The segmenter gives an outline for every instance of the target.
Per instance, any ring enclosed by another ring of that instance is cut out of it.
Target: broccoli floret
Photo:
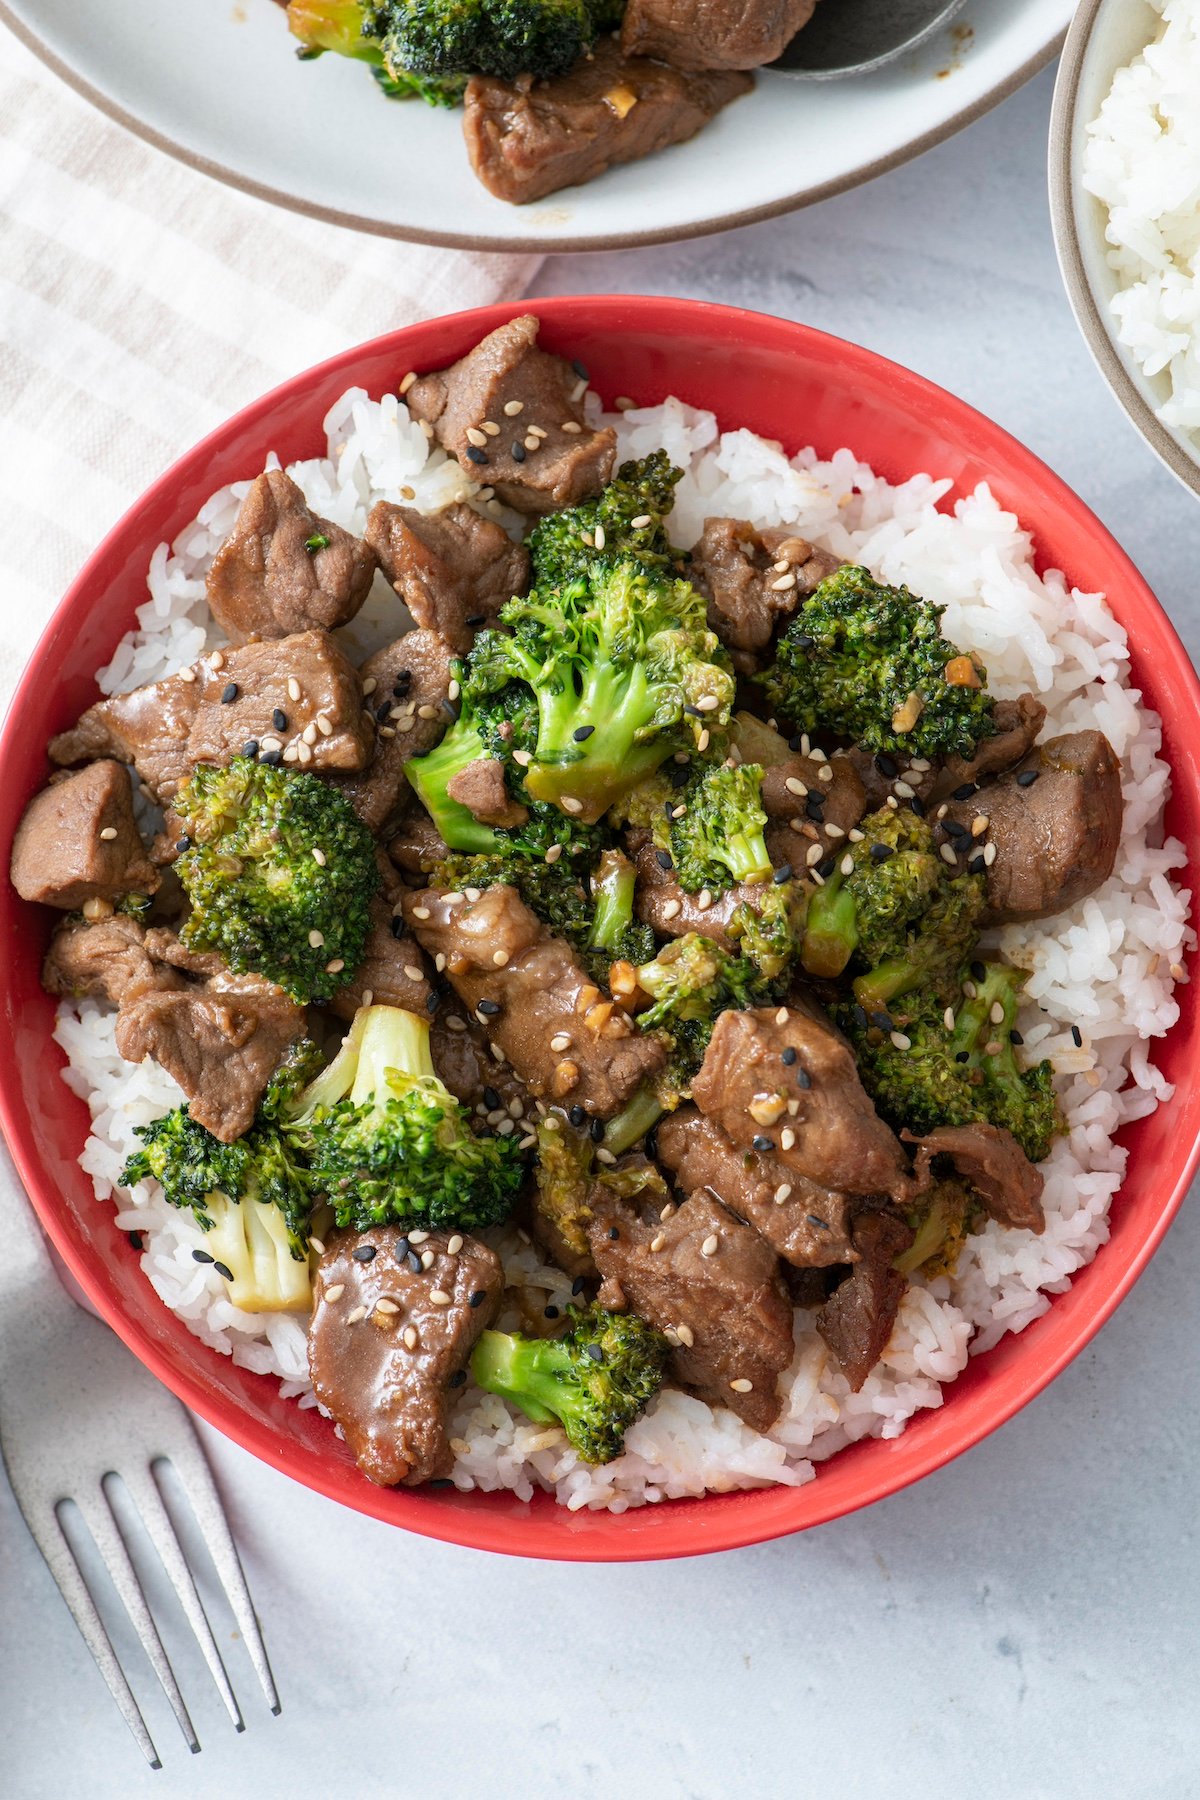
[[[674,506],[674,490],[683,472],[672,465],[664,450],[658,450],[640,461],[625,462],[599,497],[541,519],[527,539],[536,586],[556,588],[584,576],[599,559],[632,561],[649,570],[665,570],[680,559],[666,535],[663,522]]]
[[[758,765],[727,763],[701,771],[674,800],[669,831],[669,846],[677,882],[688,893],[707,888],[717,896],[733,884],[763,882],[773,873],[764,835],[767,819],[761,803],[762,769]]]
[[[473,708],[465,703],[460,716],[432,750],[405,763],[405,774],[426,809],[443,840],[451,850],[484,856],[499,849],[506,843],[501,830],[477,819],[466,806],[447,793],[448,784],[474,762],[490,754],[481,737]]]
[[[170,1204],[191,1211],[208,1236],[207,1254],[228,1284],[232,1303],[249,1311],[306,1309],[312,1302],[307,1247],[314,1195],[308,1169],[284,1123],[298,1085],[321,1059],[314,1045],[296,1046],[268,1086],[250,1131],[230,1145],[218,1141],[181,1106],[148,1125],[135,1128],[143,1147],[128,1158],[119,1179],[124,1186],[153,1177]]]
[[[966,1237],[979,1230],[987,1216],[968,1187],[958,1179],[935,1181],[922,1197],[919,1205],[907,1214],[907,1222],[915,1234],[913,1244],[893,1259],[892,1267],[899,1273],[909,1276],[920,1270],[926,1279],[953,1274]]]
[[[260,973],[300,1002],[327,1000],[353,976],[363,954],[370,923],[370,905],[380,881],[372,836],[342,791],[314,776],[237,757],[226,767],[199,766],[171,803],[189,843],[174,866],[192,907],[179,936],[192,950],[217,952],[233,971]]]
[[[856,977],[853,984],[854,996],[867,1011],[884,1009],[910,991],[922,988],[951,995],[962,966],[975,944],[986,901],[986,885],[982,876],[966,874],[944,882],[918,919],[907,930],[903,944],[867,972]]]
[[[375,1005],[360,1008],[334,1061],[302,1092],[295,1129],[303,1132],[314,1188],[328,1197],[340,1225],[362,1230],[385,1222],[473,1230],[505,1220],[522,1181],[523,1159],[513,1138],[473,1136],[468,1115],[437,1076],[430,1051],[428,1022],[400,1008]]]
[[[762,887],[753,905],[744,901],[734,909],[727,927],[727,935],[737,942],[741,955],[753,964],[766,982],[775,983],[786,971],[799,949],[803,934],[808,898],[805,887],[799,881],[789,880]]]
[[[748,960],[732,957],[713,941],[697,933],[690,932],[665,944],[654,959],[637,969],[638,985],[651,997],[652,1005],[637,1016],[642,1029],[664,1028],[671,1030],[681,1023],[703,1024],[710,1031],[721,1010],[756,1006],[764,999],[764,986],[758,971]]]
[[[727,720],[735,684],[725,651],[707,627],[704,600],[690,584],[625,563],[596,565],[561,589],[538,590],[509,602],[499,616],[511,634],[481,632],[466,664],[462,684],[467,703],[479,707],[485,694],[498,694],[510,683],[523,684],[537,705],[537,721],[528,746],[522,745],[524,793],[584,825],[598,821],[608,808],[657,771],[671,753],[694,749],[703,730],[719,730]]]
[[[579,1257],[591,1256],[587,1227],[592,1215],[588,1203],[593,1177],[594,1146],[588,1135],[569,1126],[564,1115],[552,1113],[536,1124],[537,1144],[535,1174],[537,1197],[534,1203],[538,1211],[552,1224],[569,1250]]]
[[[852,1041],[862,1080],[882,1116],[897,1130],[906,1126],[919,1136],[941,1125],[960,1126],[982,1121],[1009,1130],[1034,1163],[1043,1160],[1063,1126],[1048,1059],[1021,1071],[1011,1037],[1025,975],[1008,965],[974,963],[964,975],[957,1006],[947,1006],[945,993],[926,988],[909,994],[888,1015],[868,1014],[860,1004],[838,1006],[834,1016]]]
[[[535,1423],[560,1423],[569,1442],[583,1460],[596,1464],[608,1463],[621,1453],[626,1433],[658,1391],[664,1376],[668,1345],[663,1335],[634,1314],[610,1313],[596,1306],[568,1309],[566,1334],[555,1339],[536,1339],[493,1331],[483,1333],[472,1356],[471,1371],[477,1385],[512,1402]]]
[[[839,854],[831,873],[809,898],[800,960],[808,974],[829,980],[840,975],[856,953],[870,966],[904,950],[908,925],[921,917],[941,887],[945,867],[935,851],[930,825],[911,811],[884,808],[860,821],[861,838]]]
[[[568,71],[588,49],[615,9],[609,0],[594,5],[588,0],[386,0],[374,9],[374,29],[381,37],[387,62],[428,76],[476,72],[511,80],[524,73],[544,80]]]
[[[636,872],[632,863],[620,850],[610,849],[602,854],[591,879],[591,894],[594,909],[587,943],[591,966],[605,971],[617,960],[637,965],[648,961],[654,956],[655,938],[651,927],[634,921],[633,912],[636,888]]]
[[[391,98],[420,98],[435,106],[452,107],[459,103],[466,86],[467,73],[438,76],[421,75],[404,68],[400,63],[386,61],[384,47],[376,33],[376,8],[359,0],[290,0],[287,10],[289,28],[300,43],[299,56],[311,60],[326,51],[366,63],[382,91]]]
[[[912,594],[908,589],[887,587],[875,581],[864,568],[847,565],[824,580],[798,612],[780,640],[773,666],[759,678],[773,710],[803,731],[828,731],[849,739],[873,753],[902,753],[918,757],[972,756],[980,740],[993,734],[992,702],[976,664],[942,637],[940,623],[945,609]]]

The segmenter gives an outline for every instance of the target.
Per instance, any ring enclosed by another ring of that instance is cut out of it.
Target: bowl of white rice
[[[1124,410],[1163,462],[1194,492],[1200,493],[1200,0],[1082,0],[1066,40],[1056,85],[1050,137],[1050,190],[1055,239],[1068,295],[1089,347]]]
[[[1193,743],[1200,684],[1167,618],[1137,571],[1087,507],[1027,450],[955,398],[875,355],[791,322],[669,298],[561,298],[541,304],[542,342],[587,366],[592,408],[612,421],[627,456],[663,446],[684,472],[668,529],[687,548],[713,512],[784,526],[946,606],[946,634],[981,654],[998,697],[1033,691],[1047,708],[1046,734],[1099,726],[1122,761],[1125,825],[1113,877],[1071,911],[1001,933],[1000,949],[1030,973],[1020,1026],[1031,1055],[1051,1058],[1067,1129],[1045,1164],[1045,1233],[986,1226],[947,1275],[913,1279],[889,1346],[861,1391],[853,1394],[801,1308],[778,1421],[765,1435],[682,1391],[666,1388],[628,1434],[623,1455],[599,1469],[581,1463],[562,1437],[467,1384],[451,1419],[454,1474],[442,1487],[385,1490],[364,1479],[308,1384],[305,1317],[239,1312],[212,1267],[193,1260],[200,1229],[146,1183],[124,1190],[118,1176],[136,1127],[177,1102],[172,1082],[152,1063],[123,1064],[99,1003],[54,1003],[38,982],[51,920],[0,883],[0,1120],[40,1219],[94,1305],[145,1364],[191,1407],[253,1453],[327,1496],[410,1530],[495,1552],[595,1561],[693,1554],[756,1542],[834,1519],[931,1473],[1011,1417],[1075,1356],[1125,1296],[1163,1237],[1200,1157],[1200,1088],[1192,1078],[1200,1035],[1188,863],[1200,838],[1200,778]],[[239,413],[164,474],[104,541],[72,585],[24,675],[1,738],[0,855],[47,771],[44,745],[94,698],[180,669],[213,643],[203,577],[251,478],[278,458],[322,515],[357,530],[376,499],[402,499],[431,511],[460,495],[464,476],[415,426],[397,390],[405,373],[450,363],[517,309],[500,307],[409,327],[307,372]],[[544,1303],[565,1301],[564,1280],[516,1230],[497,1237],[509,1284]],[[391,589],[373,596],[353,627],[364,651],[399,628]]]

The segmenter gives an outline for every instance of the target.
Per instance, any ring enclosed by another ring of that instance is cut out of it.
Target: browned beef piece
[[[215,619],[235,644],[254,638],[277,638],[314,629],[332,630],[356,616],[371,586],[376,566],[373,550],[339,526],[312,513],[300,489],[282,469],[261,474],[251,485],[234,527],[213,562],[206,585],[208,603]]]
[[[430,888],[405,896],[405,919],[428,954],[445,956],[445,975],[471,1013],[485,1018],[487,1032],[535,1095],[578,1104],[595,1117],[608,1118],[618,1112],[640,1086],[663,1066],[666,1051],[657,1039],[641,1035],[628,1015],[599,992],[564,941],[551,934],[511,887],[497,886],[484,890],[476,901]]]
[[[791,529],[780,527],[759,529],[745,521],[722,517],[707,518],[702,535],[694,549],[690,573],[695,586],[708,598],[708,624],[735,655],[743,673],[752,673],[760,664],[761,654],[769,649],[778,626],[789,619],[798,606],[841,561],[830,553],[816,548]]]
[[[740,1148],[754,1148],[778,1161],[786,1170],[839,1193],[908,1196],[914,1191],[900,1143],[877,1114],[861,1083],[850,1047],[817,1006],[794,996],[785,1007],[727,1011],[719,1016],[701,1068],[693,1083],[694,1102]]]
[[[854,766],[842,756],[805,755],[795,751],[783,762],[765,767],[762,787],[763,807],[769,817],[764,839],[777,873],[786,865],[798,879],[829,851],[841,849],[867,809],[863,784]],[[812,847],[819,846],[821,857]]]
[[[497,758],[481,757],[467,765],[446,784],[449,797],[467,808],[479,822],[498,827],[514,828],[528,822],[529,809],[511,796],[507,789],[503,764]]]
[[[11,880],[23,899],[74,911],[91,899],[113,900],[130,893],[154,894],[161,880],[145,849],[135,823],[129,774],[120,763],[105,759],[68,775],[57,777],[31,801],[17,830],[12,849]]]
[[[996,855],[987,872],[988,920],[993,923],[1047,917],[1067,909],[1101,886],[1115,866],[1123,818],[1120,763],[1106,737],[1099,730],[1086,730],[1047,740],[1027,755],[1016,770],[1001,775],[967,799],[949,804],[945,823],[958,826],[958,842],[977,818],[987,818],[987,830],[974,842],[995,845]]]
[[[497,497],[521,513],[540,514],[570,506],[599,492],[611,476],[615,455],[615,435],[609,427],[595,433],[586,425],[582,408],[582,380],[565,360],[538,349],[539,320],[528,314],[500,326],[455,365],[417,380],[405,397],[411,413],[431,423],[438,439],[474,480],[491,485]],[[483,437],[486,448],[473,441],[469,433]],[[489,423],[500,428],[495,436],[484,429]]]
[[[656,1133],[659,1162],[672,1173],[678,1186],[687,1194],[707,1189],[735,1214],[754,1227],[783,1259],[795,1266],[826,1266],[852,1262],[857,1258],[849,1235],[848,1198],[788,1171],[771,1156],[735,1147],[713,1121],[689,1106],[663,1120]]]
[[[361,1471],[377,1484],[414,1486],[446,1474],[454,1461],[446,1439],[447,1415],[474,1345],[498,1311],[503,1284],[502,1266],[495,1252],[474,1238],[438,1231],[425,1234],[418,1245],[397,1225],[335,1234],[319,1264],[309,1336],[309,1365],[316,1396],[340,1427]],[[422,1253],[433,1253],[429,1268],[421,1268]]]
[[[774,1251],[756,1231],[733,1216],[703,1189],[690,1197],[664,1222],[656,1199],[638,1205],[597,1186],[589,1235],[596,1265],[604,1280],[598,1300],[612,1310],[630,1309],[666,1333],[673,1344],[672,1376],[712,1404],[727,1406],[755,1430],[768,1431],[782,1408],[776,1382],[793,1356],[793,1315]]]
[[[864,811],[869,814],[878,810],[890,801],[906,807],[915,796],[927,810],[939,772],[927,758],[911,759],[902,755],[874,755],[858,748],[835,752],[831,760],[835,765],[848,765],[861,781],[864,793]]]
[[[692,138],[722,107],[752,90],[754,78],[734,72],[686,73],[645,58],[624,56],[614,39],[605,38],[568,73],[545,82],[523,75],[510,82],[493,77],[473,75],[466,89],[463,124],[471,168],[490,193],[513,204],[526,204],[568,187],[583,185],[611,168]]]
[[[458,656],[468,653],[477,629],[491,623],[506,601],[525,591],[529,578],[528,550],[512,541],[501,527],[466,504],[454,503],[430,515],[387,502],[377,502],[367,522],[366,540],[419,627],[436,633]]]
[[[401,909],[402,887],[395,870],[383,852],[376,852],[382,886],[370,905],[370,927],[362,959],[351,981],[341,987],[330,1002],[330,1010],[343,1020],[351,1020],[360,1006],[369,1003],[399,1007],[428,1019],[431,990],[422,952],[404,927]]]
[[[817,1328],[837,1360],[853,1392],[859,1391],[888,1344],[907,1280],[892,1268],[893,1259],[911,1246],[914,1235],[905,1222],[886,1210],[862,1213],[855,1222],[852,1235],[860,1258],[848,1277],[834,1291],[817,1315]]]
[[[620,38],[626,54],[658,58],[682,70],[752,70],[774,61],[811,18],[817,0],[749,0],[748,4],[730,5],[727,0],[628,0]]]
[[[388,845],[388,852],[394,864],[408,876],[423,877],[449,855],[449,849],[422,806],[414,797],[410,806],[398,822],[395,835]]]
[[[322,631],[310,631],[201,657],[191,670],[99,702],[87,710],[73,729],[54,738],[48,748],[52,761],[65,766],[109,756],[134,764],[138,775],[160,801],[168,801],[198,763],[227,764],[251,742],[268,751],[276,747],[298,766],[319,773],[365,769],[374,749],[374,725],[363,709],[358,675],[332,638]],[[276,728],[274,713],[283,714],[287,726]],[[293,698],[288,683],[295,683],[300,697]],[[311,745],[303,736],[312,727]]]
[[[182,976],[154,961],[146,946],[146,931],[141,923],[121,913],[99,921],[65,920],[56,928],[43,966],[42,984],[49,993],[74,999],[99,998],[118,1006],[125,1000],[153,987],[182,988],[185,984]]]
[[[930,1184],[933,1159],[941,1154],[949,1158],[958,1172],[977,1194],[990,1216],[1002,1224],[1041,1233],[1046,1223],[1041,1201],[1045,1181],[1039,1168],[1032,1163],[1010,1131],[984,1123],[975,1123],[960,1127],[939,1127],[921,1138],[903,1130],[903,1141],[917,1146],[915,1174],[922,1187]]]
[[[639,848],[633,858],[638,877],[635,901],[636,916],[661,935],[679,937],[691,931],[701,932],[725,949],[736,952],[736,943],[729,933],[730,920],[740,905],[758,906],[770,891],[770,884],[736,884],[706,906],[701,905],[701,895],[684,892],[668,869],[663,869],[653,844],[646,843]]]
[[[248,1130],[264,1088],[290,1046],[305,1035],[305,1013],[282,990],[257,975],[233,975],[213,956],[192,956],[165,930],[147,932],[146,948],[154,961],[202,977],[178,987],[148,986],[121,999],[115,1044],[123,1057],[135,1063],[150,1055],[185,1089],[191,1117],[223,1142],[231,1142]]]
[[[969,782],[980,782],[993,775],[1010,769],[1022,761],[1033,747],[1045,721],[1046,708],[1033,694],[1026,693],[1014,700],[996,700],[993,713],[996,734],[981,741],[973,758],[968,760],[955,756],[947,759],[931,784],[929,798],[934,804],[948,799],[955,789]]]
[[[452,1000],[440,1006],[431,1023],[431,1052],[437,1073],[446,1086],[464,1106],[480,1115],[503,1110],[511,1117],[521,1117],[529,1104],[528,1090],[507,1061],[501,1062],[492,1056],[486,1036],[481,1027]],[[512,1112],[513,1104],[520,1102],[521,1114]],[[412,947],[413,939],[405,940]]]
[[[405,762],[430,750],[439,742],[454,715],[448,699],[451,676],[451,655],[444,641],[433,631],[414,630],[372,655],[359,669],[366,704],[377,720],[378,738],[373,759],[361,773],[337,780],[361,818],[375,834],[382,834],[407,801],[409,790],[403,771]]]

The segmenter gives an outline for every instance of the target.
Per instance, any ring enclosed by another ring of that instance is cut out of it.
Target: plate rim
[[[784,216],[858,187],[918,157],[969,126],[1009,98],[1053,60],[1065,43],[1070,26],[1059,27],[1045,44],[989,90],[934,127],[854,171],[761,205],[678,225],[631,232],[529,237],[435,231],[400,225],[313,202],[245,174],[217,160],[185,147],[166,133],[144,121],[58,56],[6,0],[0,0],[0,22],[47,68],[96,110],[146,143],[180,163],[250,197],[302,216],[379,238],[441,248],[542,255],[629,249],[690,240]]]

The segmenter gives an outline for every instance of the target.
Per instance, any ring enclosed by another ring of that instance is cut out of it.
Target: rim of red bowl
[[[715,369],[740,352],[826,364],[845,401],[845,434],[816,446],[826,456],[845,444],[893,480],[912,472],[854,443],[855,399],[863,394],[904,414],[917,436],[936,420],[939,434],[989,479],[998,499],[1033,529],[1038,567],[1062,567],[1072,585],[1105,587],[1132,641],[1135,676],[1163,716],[1165,745],[1173,765],[1172,826],[1190,844],[1200,837],[1200,764],[1175,731],[1200,715],[1200,682],[1174,629],[1140,574],[1090,509],[1038,458],[983,415],[927,380],[873,353],[798,323],[704,302],[618,295],[504,304],[423,322],[349,349],[280,385],[222,424],[170,467],[112,529],[76,577],[41,638],[14,694],[0,741],[0,767],[26,770],[0,792],[0,852],[5,870],[15,825],[46,768],[27,744],[25,718],[56,679],[62,644],[85,629],[90,601],[102,578],[134,557],[140,572],[159,538],[171,538],[195,512],[171,513],[172,494],[213,467],[210,491],[249,472],[219,467],[231,441],[258,432],[259,458],[287,437],[290,407],[354,384],[355,371],[370,361],[389,363],[397,381],[408,368],[438,366],[511,317],[536,310],[550,346],[568,352],[583,339],[652,344],[648,363],[675,366],[665,389],[705,406],[713,396],[689,387],[688,366]],[[1106,1246],[1040,1319],[977,1359],[948,1388],[944,1407],[917,1414],[897,1440],[867,1439],[842,1451],[802,1488],[772,1487],[661,1502],[620,1514],[569,1511],[542,1493],[526,1504],[511,1495],[378,1489],[359,1474],[330,1430],[328,1459],[289,1444],[264,1420],[245,1416],[233,1396],[214,1399],[189,1369],[175,1370],[156,1339],[154,1321],[182,1331],[146,1282],[144,1312],[133,1318],[118,1304],[38,1154],[26,1093],[11,1074],[0,1091],[0,1122],[35,1210],[66,1264],[103,1317],[147,1367],[209,1423],[268,1464],[356,1510],[434,1538],[507,1554],[572,1561],[654,1560],[746,1546],[823,1523],[875,1502],[933,1472],[998,1428],[1040,1392],[1090,1340],[1129,1292],[1166,1233],[1200,1159],[1200,1094],[1178,1084],[1161,1190],[1140,1197],[1136,1226],[1116,1195],[1117,1220],[1132,1232],[1121,1256]],[[19,1068],[12,986],[17,941],[39,939],[34,910],[18,900],[6,881],[0,884],[0,1051],[10,1072]],[[1183,987],[1180,1020],[1164,1043],[1195,1036],[1199,1020]],[[788,434],[757,421],[750,427],[783,439],[790,453],[810,441],[803,424]],[[305,450],[288,445],[285,461],[325,450],[318,426],[305,425]],[[724,429],[747,422],[731,406],[714,405]],[[114,632],[103,631],[97,663],[131,621],[127,614]],[[143,521],[166,512],[171,526],[142,538]],[[193,1338],[195,1360],[228,1361]],[[598,380],[609,401],[629,386]],[[245,1377],[274,1387],[274,1377]]]

